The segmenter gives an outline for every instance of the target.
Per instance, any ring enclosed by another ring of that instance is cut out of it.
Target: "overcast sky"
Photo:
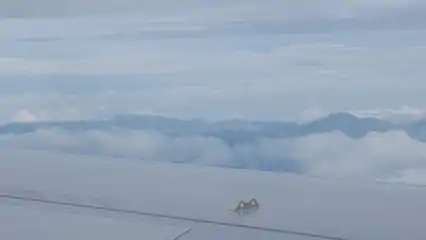
[[[305,121],[322,116],[333,111],[349,111],[362,116],[424,118],[426,111],[426,67],[426,2],[418,0],[262,0],[207,1],[83,0],[68,1],[58,0],[0,0],[0,123],[12,121],[69,120],[106,117],[118,113],[156,113],[185,118],[196,117],[210,120],[236,118],[279,120],[295,119]],[[170,161],[174,156],[187,162],[197,156],[195,163],[232,166],[233,161],[242,159],[253,165],[260,164],[266,159],[296,158],[304,168],[305,173],[316,175],[364,177],[425,183],[424,144],[410,139],[402,132],[371,134],[362,139],[354,140],[337,133],[310,136],[292,140],[274,139],[261,139],[252,148],[232,149],[219,140],[201,137],[170,139],[166,136],[137,132],[93,132],[73,134],[54,129],[23,136],[1,135],[0,144],[56,150],[58,144],[77,149],[92,146],[107,155],[121,154],[127,157],[142,157],[159,161]]]
[[[36,118],[78,118],[123,112],[152,112],[184,117],[200,117],[210,119],[237,117],[257,119],[284,119],[316,116],[323,112],[347,110],[367,111],[398,108],[407,108],[422,112],[426,98],[424,81],[426,56],[426,14],[426,5],[423,1],[403,0],[338,1],[334,0],[304,1],[191,1],[139,1],[133,0],[109,1],[13,0],[0,2],[0,98],[1,102],[0,119],[4,122],[25,110]]]

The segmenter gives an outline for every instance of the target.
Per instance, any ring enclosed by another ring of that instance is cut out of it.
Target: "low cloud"
[[[231,146],[219,138],[197,136],[173,137],[152,131],[140,131],[116,129],[108,132],[97,131],[79,132],[70,132],[57,129],[49,130],[41,130],[32,134],[22,135],[4,135],[0,137],[0,143],[5,146],[93,155],[109,157],[116,157],[119,162],[120,158],[137,159],[144,161],[177,162],[181,163],[285,172],[290,172],[324,177],[341,178],[354,178],[426,184],[426,149],[425,144],[411,139],[403,132],[396,131],[385,133],[372,133],[361,139],[354,140],[340,133],[331,133],[307,136],[294,139],[275,139],[261,138],[249,143],[242,143]]]
[[[15,122],[53,121],[59,121],[82,120],[98,118],[102,118],[106,115],[117,110],[118,107],[110,109],[110,112],[106,113],[107,110],[102,106],[104,106],[96,96],[92,96],[88,97],[82,96],[77,97],[71,94],[45,93],[29,93],[25,90],[23,91],[27,93],[13,94],[7,94],[9,93],[0,94],[1,109],[0,110],[0,123]],[[123,107],[123,109],[128,110]]]
[[[395,131],[386,133],[371,133],[362,139],[356,140],[347,137],[340,133],[333,133],[321,135],[314,135],[298,139],[295,143],[295,151],[297,158],[302,160],[305,165],[309,167],[309,172],[316,175],[342,177],[355,177],[379,179],[388,179],[399,178],[403,179],[404,175],[407,171],[423,169],[426,167],[426,163],[425,159],[426,155],[425,144],[411,139],[404,132]]]

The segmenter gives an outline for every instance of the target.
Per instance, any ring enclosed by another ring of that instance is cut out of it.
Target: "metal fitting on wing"
[[[238,213],[239,214],[243,214],[256,211],[260,206],[256,199],[254,198],[249,201],[250,202],[240,201],[239,203],[235,209],[234,208],[234,212]]]

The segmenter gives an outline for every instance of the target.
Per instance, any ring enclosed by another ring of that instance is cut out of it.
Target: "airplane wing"
[[[426,239],[426,191],[424,187],[363,181],[335,180],[265,172],[157,163],[118,159],[107,159],[48,152],[9,151],[0,153],[0,235],[6,239],[24,240],[69,239],[159,239],[163,240],[228,239],[283,239],[294,240],[329,239],[389,240]],[[241,200],[248,201],[255,198],[260,206],[256,211],[246,214],[236,214],[233,210]]]

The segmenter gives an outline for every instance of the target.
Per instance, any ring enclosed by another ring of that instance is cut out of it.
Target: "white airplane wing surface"
[[[2,239],[27,240],[66,239],[148,239],[181,240],[222,239],[282,239],[295,240],[328,239],[391,240],[426,239],[426,189],[418,186],[311,178],[294,175],[218,168],[143,162],[117,159],[105,159],[83,156],[48,153],[41,159],[38,152],[35,160],[31,151],[0,153],[0,235]],[[248,201],[254,198],[259,202],[259,209],[246,214],[237,214],[233,210],[241,200]]]

